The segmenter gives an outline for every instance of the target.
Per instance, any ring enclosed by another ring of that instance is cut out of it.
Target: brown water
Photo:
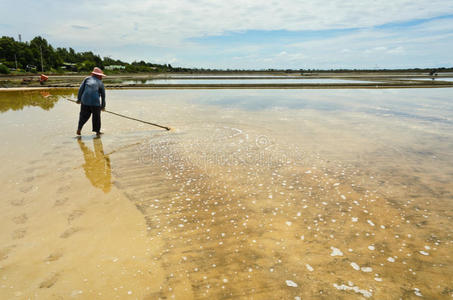
[[[302,299],[417,299],[450,299],[453,295],[452,268],[453,148],[453,109],[451,89],[412,89],[406,90],[204,90],[197,91],[109,90],[108,109],[174,128],[168,132],[103,113],[104,136],[96,138],[89,132],[91,125],[86,123],[81,140],[74,137],[78,113],[77,105],[61,98],[75,91],[0,93],[1,158],[0,243],[0,299]]]

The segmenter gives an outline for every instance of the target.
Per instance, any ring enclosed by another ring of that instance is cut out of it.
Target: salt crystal
[[[292,287],[298,287],[298,285],[294,282],[290,280],[286,280],[286,282],[287,286]]]
[[[372,296],[372,294],[371,292],[366,290],[360,289],[356,286],[347,286],[343,284],[342,285],[338,285],[334,283],[333,286],[339,290],[351,290],[357,293],[359,293],[363,295],[364,297],[368,298]]]
[[[360,269],[359,265],[354,262],[352,262],[351,265],[355,270],[360,270]]]
[[[330,247],[332,251],[333,252],[329,255],[334,256],[343,256],[343,255],[342,251],[337,248],[333,247]]]
[[[313,267],[308,264],[306,264],[306,268],[311,272],[314,271]]]
[[[414,292],[416,296],[420,297],[424,296],[419,292],[421,291],[417,288],[414,288]]]

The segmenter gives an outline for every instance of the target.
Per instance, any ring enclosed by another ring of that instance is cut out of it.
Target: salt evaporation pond
[[[92,137],[88,123],[80,140],[74,137],[79,107],[61,97],[74,96],[72,91],[0,92],[1,158],[0,243],[0,299],[7,299],[170,299],[351,299],[411,299],[421,297],[429,299],[452,299],[452,284],[453,114],[452,89],[357,90],[107,90],[107,109],[173,127],[169,132],[103,113],[104,135],[99,139]]]
[[[395,78],[395,80],[420,80],[427,81],[425,80],[432,81],[453,81],[453,77],[434,77],[434,79],[432,78],[425,78],[427,77],[421,78],[414,77],[412,78]]]
[[[170,85],[174,84],[202,84],[206,85],[215,84],[330,84],[363,83],[376,83],[376,81],[358,80],[336,79],[312,79],[306,78],[286,79],[281,77],[273,79],[243,79],[238,77],[237,79],[168,79],[140,80],[127,80],[122,82],[122,84],[166,84]]]

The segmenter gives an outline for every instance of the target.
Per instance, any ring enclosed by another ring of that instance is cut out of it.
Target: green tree
[[[10,73],[9,68],[1,63],[0,64],[0,73],[3,74],[8,74]]]

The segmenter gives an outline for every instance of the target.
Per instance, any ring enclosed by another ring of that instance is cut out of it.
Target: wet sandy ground
[[[90,124],[86,125],[83,139],[72,138],[77,116],[76,105],[45,94],[11,94],[8,99],[27,99],[14,111],[2,104],[0,119],[3,145],[0,149],[2,187],[0,245],[0,298],[37,299],[116,299],[364,299],[452,299],[452,198],[453,156],[451,90],[409,91],[273,91],[109,91],[109,109],[173,127],[173,131],[167,132],[105,115],[102,123],[107,133],[98,140],[89,134]],[[46,103],[45,110],[35,103]]]

